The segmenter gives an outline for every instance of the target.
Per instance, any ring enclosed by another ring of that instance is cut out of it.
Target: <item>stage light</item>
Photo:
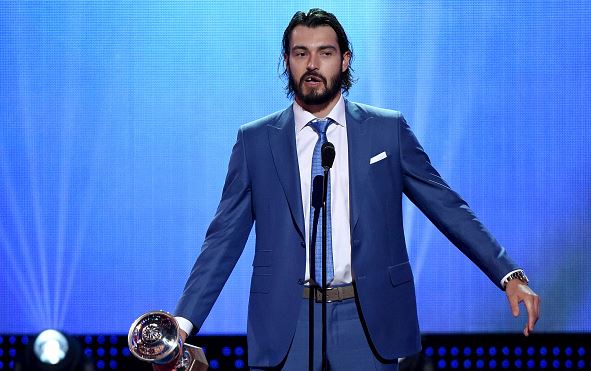
[[[50,329],[44,331],[39,334],[34,343],[34,351],[36,356],[42,363],[55,365],[64,359],[69,349],[69,345],[65,336],[58,331]]]
[[[489,355],[491,356],[495,356],[497,354],[497,350],[496,347],[492,346],[494,347],[490,347],[489,350]]]
[[[522,361],[520,359],[516,359],[518,360],[515,360],[514,364],[515,368],[521,368],[522,366]]]
[[[547,368],[547,364],[548,365],[546,360],[541,360],[539,366],[544,369]]]
[[[234,362],[234,365],[237,370],[238,369],[243,369],[245,366],[245,364],[243,360],[239,359]]]
[[[548,351],[546,347],[544,346],[542,348],[541,346],[539,353],[541,354],[539,355],[546,356],[548,352]]]
[[[535,352],[535,348],[530,346],[529,348],[528,346],[527,353],[530,356],[534,356]]]
[[[80,370],[89,371],[94,370],[91,362],[89,368],[87,362],[83,359],[83,354],[81,344],[76,338],[69,336],[54,329],[50,329],[40,332],[35,339],[26,346],[24,359],[17,362],[24,362],[21,369],[29,371],[43,371],[47,370],[56,371],[69,371]]]
[[[502,348],[502,351],[503,355],[508,356],[510,355],[510,351],[509,347],[506,346]]]
[[[466,356],[470,356],[472,352],[472,351],[470,347],[465,347],[463,351],[463,354]]]

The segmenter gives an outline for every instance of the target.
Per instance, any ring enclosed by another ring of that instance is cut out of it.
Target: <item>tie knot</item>
[[[327,129],[328,127],[332,122],[333,121],[329,118],[326,118],[322,119],[315,119],[311,121],[310,121],[309,125],[313,128],[313,130],[319,134],[326,134]]]

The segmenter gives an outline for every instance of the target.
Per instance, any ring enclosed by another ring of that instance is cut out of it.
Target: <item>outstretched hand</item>
[[[506,290],[506,294],[509,301],[512,313],[515,318],[519,315],[519,303],[523,302],[526,308],[528,315],[528,320],[523,332],[526,337],[533,331],[534,327],[540,316],[540,298],[528,285],[519,280],[512,280],[507,283]]]

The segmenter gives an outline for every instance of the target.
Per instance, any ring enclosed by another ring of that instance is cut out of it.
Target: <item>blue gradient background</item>
[[[480,218],[528,273],[544,303],[539,331],[590,332],[591,297],[589,268],[591,264],[591,150],[591,5],[585,1],[490,2],[486,1],[374,1],[264,2],[246,0],[219,2],[0,2],[0,333],[28,333],[55,326],[71,333],[125,333],[136,316],[151,309],[173,310],[219,200],[229,154],[239,125],[288,106],[278,68],[282,32],[295,11],[319,6],[336,13],[349,34],[356,56],[353,63],[358,81],[348,97],[352,100],[402,111],[442,175],[465,198]],[[513,320],[504,296],[411,205],[405,200],[405,227],[417,288],[420,321],[424,332],[476,332],[521,331],[525,318]],[[253,246],[250,242],[205,325],[203,334],[244,334]]]

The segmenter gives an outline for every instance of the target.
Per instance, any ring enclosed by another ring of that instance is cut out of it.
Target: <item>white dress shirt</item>
[[[349,171],[345,103],[342,95],[327,117],[334,121],[327,129],[327,140],[334,145],[336,154],[332,169],[330,170],[331,202],[332,252],[333,256],[334,278],[330,285],[335,286],[352,283],[351,268],[350,215],[349,188]],[[298,103],[294,101],[293,110],[295,123],[297,156],[299,165],[300,183],[306,235],[306,257],[310,255],[310,205],[311,171],[313,152],[319,136],[308,124],[312,120],[318,118],[311,113],[303,109]],[[305,280],[309,281],[310,275],[309,258],[306,262]]]

